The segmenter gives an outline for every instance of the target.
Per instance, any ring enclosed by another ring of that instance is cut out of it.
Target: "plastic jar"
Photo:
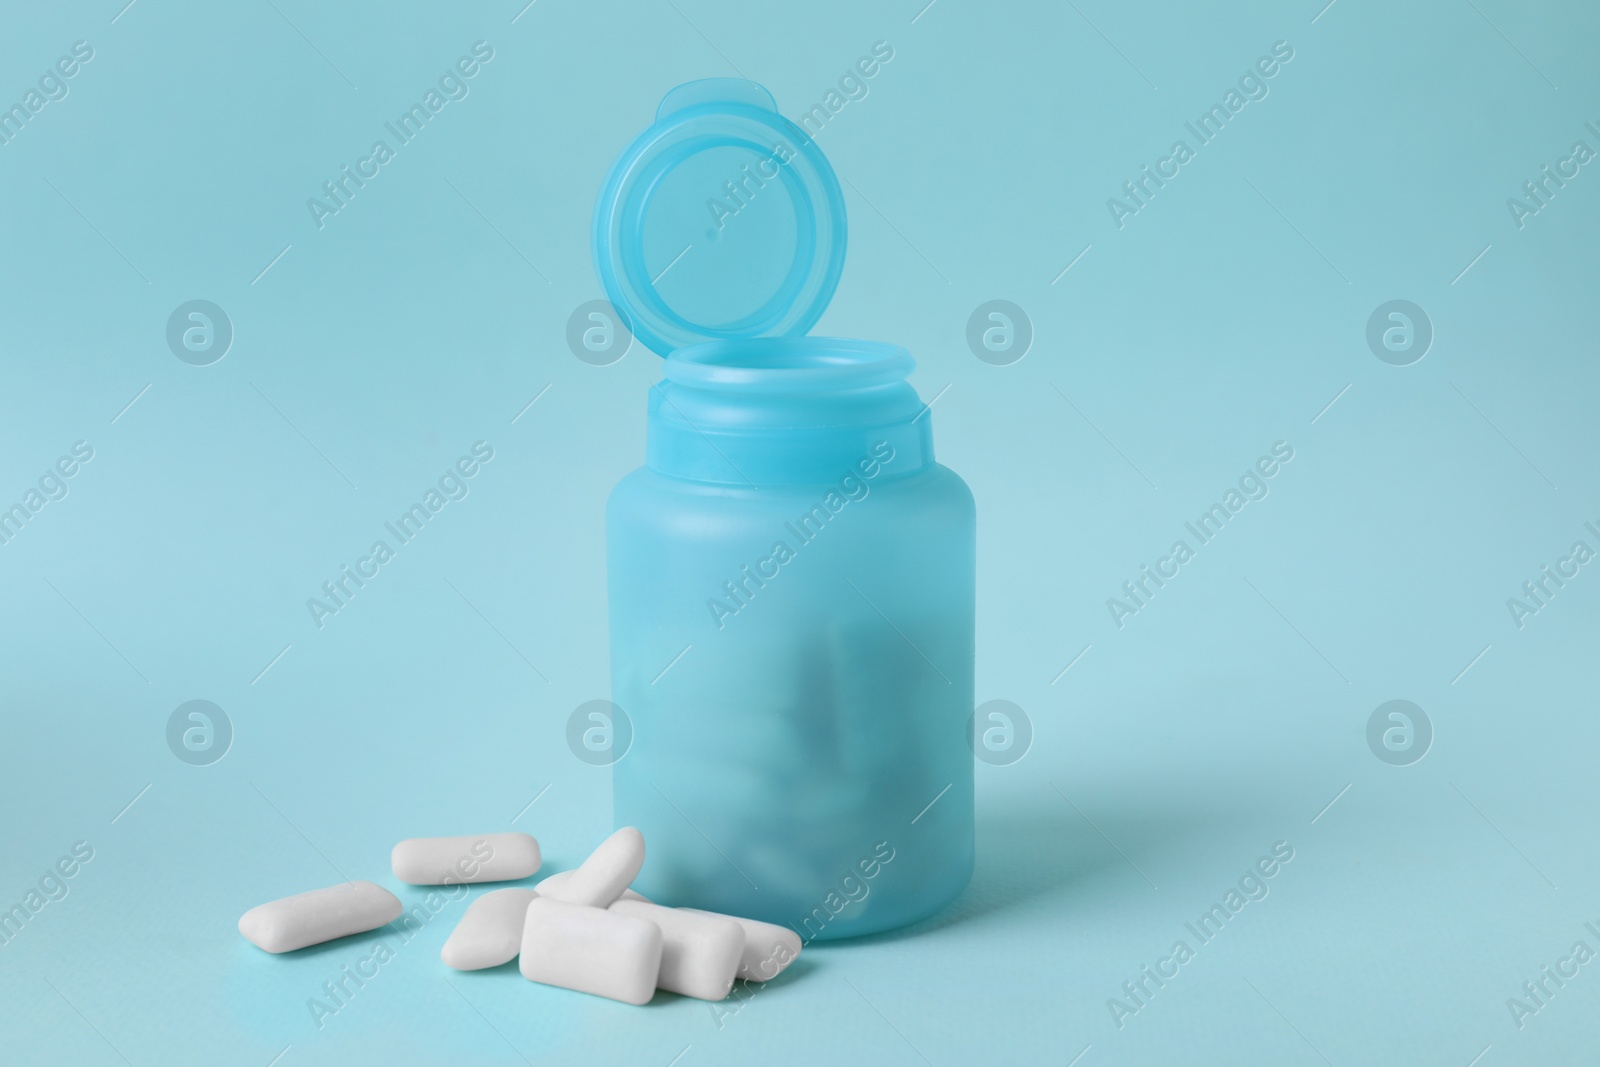
[[[650,393],[646,465],[621,480],[607,504],[607,555],[613,699],[632,721],[632,746],[613,768],[615,819],[642,829],[650,853],[636,888],[661,903],[699,907],[790,925],[806,940],[860,935],[900,926],[933,914],[966,887],[973,865],[973,758],[967,736],[973,707],[975,512],[971,494],[958,475],[934,461],[930,413],[906,380],[914,361],[899,345],[805,336],[831,295],[843,257],[843,203],[822,153],[750,83],[715,81],[675,89],[654,126],[618,160],[596,211],[596,241],[608,294],[635,334],[666,356],[662,381]],[[696,200],[709,179],[753,161],[757,177],[738,239],[719,242]],[[684,237],[706,248],[685,286],[663,293],[661,264]],[[758,165],[785,155],[780,173]]]

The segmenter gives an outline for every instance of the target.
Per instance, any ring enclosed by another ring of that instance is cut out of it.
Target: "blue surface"
[[[449,12],[278,1],[227,6],[118,1],[7,12],[0,99],[17,102],[81,40],[93,50],[0,148],[0,312],[7,405],[0,426],[0,505],[40,488],[37,511],[0,549],[1,897],[17,903],[81,841],[94,853],[0,950],[7,1060],[96,1064],[597,1063],[855,1062],[1568,1064],[1591,1058],[1600,973],[1591,961],[1520,1025],[1506,1003],[1600,928],[1594,773],[1598,577],[1585,565],[1519,627],[1507,602],[1582,541],[1600,551],[1594,307],[1600,180],[1588,163],[1536,205],[1522,187],[1600,140],[1600,15],[1591,5],[1470,2],[1190,5],[815,4],[777,11],[704,3],[454,5]],[[977,696],[1022,707],[1033,737],[1021,761],[977,766],[978,871],[959,904],[919,929],[815,949],[733,1015],[666,995],[642,1010],[530,985],[511,972],[451,976],[436,957],[462,902],[451,901],[319,1030],[306,1002],[376,949],[369,939],[271,959],[233,927],[252,904],[352,876],[388,883],[387,851],[399,837],[516,828],[538,835],[551,871],[576,864],[610,827],[608,772],[575,758],[564,737],[573,709],[607,694],[602,502],[643,454],[646,392],[661,366],[641,345],[604,367],[576,358],[567,319],[601,294],[590,259],[589,214],[604,170],[671,85],[739,73],[764,83],[796,122],[811,111],[851,212],[851,254],[819,333],[905,344],[945,462],[972,486],[979,512]],[[1108,1005],[1281,840],[1294,857],[1119,1028]],[[319,628],[307,604],[432,488],[443,507]],[[233,725],[225,758],[194,766],[168,748],[168,719],[188,700],[214,701]],[[1389,700],[1414,701],[1433,726],[1425,758],[1395,766],[1368,747],[1368,719]],[[1425,358],[1401,367],[1368,347],[1368,318],[1395,299],[1425,308],[1433,333]],[[168,346],[168,319],[195,299],[225,308],[233,333],[224,358],[198,352]],[[1282,440],[1294,453],[1209,542],[1185,531]],[[1106,603],[1183,538],[1193,556],[1119,628]],[[347,166],[372,173],[336,212],[306,206]],[[407,141],[386,130],[433,88],[440,109]],[[1240,107],[1206,142],[1187,130],[1233,87]],[[870,80],[839,82],[881,40],[894,52]],[[1122,189],[1147,167],[1177,172],[1137,204]],[[472,478],[440,483],[480,440],[494,452]],[[94,453],[68,477],[39,481],[81,441]]]

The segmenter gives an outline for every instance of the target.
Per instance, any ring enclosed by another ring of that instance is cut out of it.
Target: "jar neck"
[[[664,475],[715,484],[759,486],[829,482],[868,469],[891,475],[908,473],[934,463],[930,415],[905,377],[915,365],[905,348],[873,342],[807,337],[708,342],[675,351],[665,360],[663,380],[650,390],[646,465]]]

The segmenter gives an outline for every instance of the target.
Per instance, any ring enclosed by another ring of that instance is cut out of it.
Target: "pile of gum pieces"
[[[460,971],[495,967],[519,956],[522,976],[533,981],[640,1005],[649,1002],[656,989],[712,1001],[725,999],[735,978],[766,982],[798,956],[802,943],[793,930],[767,923],[694,909],[658,906],[628,888],[644,863],[644,839],[630,826],[611,835],[578,869],[549,876],[531,888],[504,888],[484,893],[471,903],[441,951],[443,963]],[[279,899],[248,910],[239,921],[239,932],[265,952],[281,953],[380,928],[399,917],[404,907],[396,896],[372,882],[355,881]],[[524,832],[470,836],[408,839],[394,846],[390,862],[395,876],[410,885],[439,885],[517,880],[533,875],[542,863],[537,840]]]

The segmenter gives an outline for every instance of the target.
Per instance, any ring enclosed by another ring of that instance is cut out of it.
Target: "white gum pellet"
[[[441,959],[446,965],[458,970],[474,970],[497,966],[517,957],[520,948],[528,905],[539,895],[531,888],[505,888],[485,893],[470,904],[441,951]]]
[[[528,877],[539,869],[541,858],[537,840],[526,833],[508,832],[466,836],[407,839],[395,845],[391,855],[391,866],[396,877],[409,884],[422,885],[457,884],[512,880]]]
[[[766,981],[775,977],[799,955],[802,945],[801,939],[793,930],[772,924],[734,916],[686,908],[681,910],[728,919],[740,927],[744,936],[744,949],[736,977],[748,981]]]
[[[561,884],[554,894],[555,898],[569,903],[580,904],[603,909],[618,899],[637,875],[645,858],[644,840],[640,831],[632,827],[624,827],[607,839],[577,868]]]
[[[239,931],[249,940],[267,952],[280,953],[375,929],[393,921],[402,913],[402,903],[391,893],[369,881],[355,881],[291,896],[260,905],[249,910],[239,920]]]
[[[519,966],[524,978],[637,1005],[648,1003],[656,988],[662,959],[663,937],[661,929],[650,921],[596,907],[573,904],[539,896],[529,903],[525,916]]]
[[[651,923],[660,928],[663,946],[656,986],[661,989],[700,999],[718,1001],[728,995],[745,951],[745,932],[732,918],[705,912],[670,908],[640,901],[618,900],[607,909],[611,914],[630,917]]]
[[[570,902],[565,894],[565,888],[575,871],[563,871],[551,875],[535,884],[534,888],[540,895]],[[623,889],[619,899],[651,903],[648,899],[630,889]]]

